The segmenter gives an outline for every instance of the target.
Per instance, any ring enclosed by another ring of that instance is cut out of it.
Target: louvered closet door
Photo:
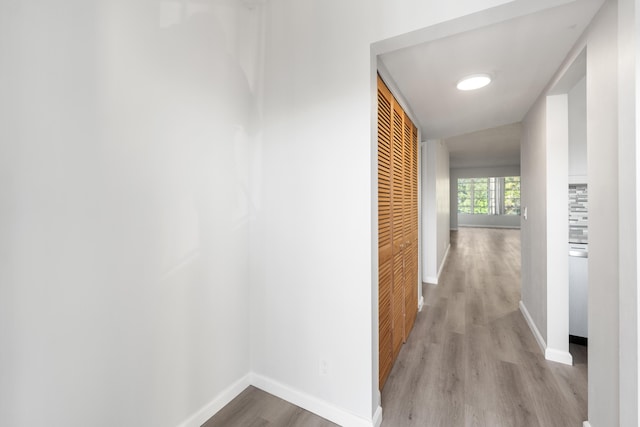
[[[393,269],[392,292],[392,328],[393,358],[396,358],[404,341],[405,311],[404,255],[403,253],[404,243],[403,231],[404,219],[403,201],[404,191],[404,110],[394,101],[393,107],[392,140],[392,209]]]
[[[417,269],[418,265],[417,248],[417,130],[380,78],[378,78],[378,191],[379,265],[379,351],[380,389],[382,389],[397,356],[413,325],[417,311]]]
[[[406,116],[405,119],[405,169],[404,182],[405,196],[403,200],[404,212],[404,225],[403,223],[405,242],[404,252],[405,268],[405,325],[404,332],[406,341],[415,321],[417,312],[418,298],[418,213],[417,205],[418,201],[418,188],[417,184],[418,158],[417,129]]]
[[[391,187],[392,173],[391,161],[392,131],[392,111],[393,99],[389,91],[378,77],[378,220],[379,270],[379,387],[382,388],[393,366],[392,335],[392,309],[391,305],[393,270],[392,245],[392,191]]]

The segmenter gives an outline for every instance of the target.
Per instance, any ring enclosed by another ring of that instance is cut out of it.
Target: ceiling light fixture
[[[476,74],[465,77],[457,83],[457,89],[462,91],[466,91],[475,90],[487,86],[491,81],[491,77],[487,74]]]

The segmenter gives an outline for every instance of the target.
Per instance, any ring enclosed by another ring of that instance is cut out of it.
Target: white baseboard
[[[425,283],[436,285],[437,285],[443,269],[449,255],[449,253],[451,245],[449,244],[447,247],[445,254],[441,263],[438,269],[437,276],[426,276],[423,281]]]
[[[378,406],[371,420],[368,420],[329,403],[258,374],[250,373],[240,379],[223,391],[211,401],[177,427],[200,427],[249,386],[251,385],[300,407],[317,415],[344,427],[380,427],[382,423],[382,408]]]
[[[451,245],[449,244],[448,244],[445,254],[441,263],[439,267],[437,275],[438,278],[438,280],[441,275],[443,269],[448,257]]]
[[[438,278],[434,276],[428,276],[424,278],[424,282],[428,284],[437,285],[438,283]]]
[[[572,366],[573,362],[572,355],[567,351],[563,351],[547,347],[545,351],[545,359],[563,364]]]
[[[421,296],[418,303],[418,311],[421,312],[424,306],[424,296]]]
[[[260,389],[335,423],[343,427],[372,427],[375,419],[368,420],[320,399],[258,374],[251,374],[251,384]],[[381,420],[381,407],[380,409],[380,422]],[[378,410],[375,415],[378,416]]]
[[[368,420],[336,406],[332,404],[278,382],[267,377],[255,373],[251,375],[251,384],[256,387],[324,418],[345,427],[373,427],[374,419]],[[380,414],[376,410],[376,416],[380,417],[381,422],[381,412],[382,410],[379,406]]]
[[[380,427],[382,423],[383,418],[382,417],[382,407],[378,406],[374,414],[372,422],[373,426],[374,427]]]
[[[521,229],[521,226],[499,225],[481,225],[463,224],[459,224],[460,229],[461,228],[483,228],[504,229]]]
[[[541,334],[535,324],[526,307],[522,301],[519,301],[519,307],[521,312],[534,336],[540,347],[540,348],[544,355],[546,351],[546,344]]]
[[[199,427],[235,398],[252,383],[250,382],[251,376],[247,374],[220,393],[209,403],[199,410],[189,418],[179,425],[179,427]]]
[[[584,421],[583,423],[583,427],[591,427],[591,423],[590,425],[589,421]]]
[[[548,348],[543,337],[535,324],[523,301],[519,301],[519,307],[521,312],[534,336],[544,355],[546,360],[548,360],[569,365],[573,365],[572,355],[567,351],[563,351],[551,348]]]

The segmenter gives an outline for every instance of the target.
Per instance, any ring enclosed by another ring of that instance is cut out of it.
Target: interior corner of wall
[[[209,402],[193,414],[187,419],[178,426],[180,427],[199,427],[229,403],[251,384],[252,380],[252,373],[248,373],[235,382],[219,393],[213,400]]]

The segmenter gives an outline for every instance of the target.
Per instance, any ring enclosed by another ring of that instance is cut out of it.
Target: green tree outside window
[[[460,178],[457,183],[458,189],[458,213],[468,214],[491,215],[520,215],[520,177],[516,176],[510,177],[493,177],[471,178]]]

